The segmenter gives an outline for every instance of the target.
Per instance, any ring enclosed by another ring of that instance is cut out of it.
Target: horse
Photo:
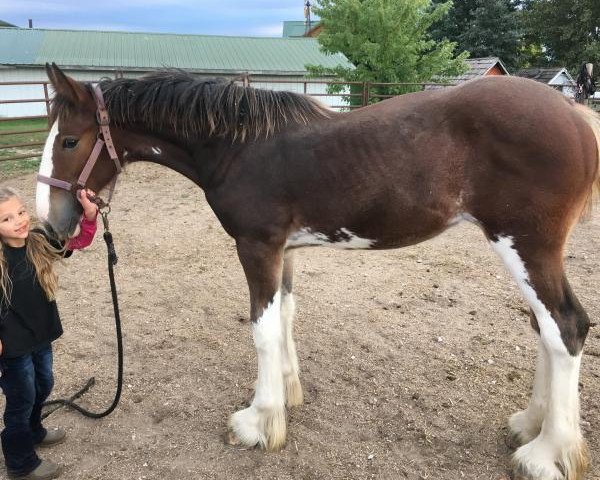
[[[593,64],[584,62],[581,66],[578,74],[576,78],[576,87],[575,100],[579,103],[585,103],[587,99],[595,94],[596,90],[596,86],[592,75],[593,73]]]
[[[579,424],[578,380],[583,347],[591,321],[566,280],[563,257],[565,244],[574,225],[589,211],[593,195],[600,184],[600,116],[535,81],[512,77],[481,78],[452,88],[407,94],[349,112],[334,112],[307,95],[256,89],[221,79],[204,79],[179,71],[158,71],[137,79],[104,80],[95,86],[71,79],[54,64],[45,66],[55,92],[51,110],[52,127],[45,144],[36,196],[38,216],[62,237],[72,236],[82,211],[72,192],[84,186],[98,192],[116,177],[122,164],[148,160],[179,172],[199,186],[225,231],[233,238],[249,286],[251,327],[259,365],[255,393],[248,407],[233,413],[228,422],[229,442],[278,451],[286,440],[286,409],[304,402],[293,331],[295,305],[293,293],[293,254],[299,247],[326,246],[344,249],[393,249],[426,241],[462,221],[477,224],[516,282],[531,311],[531,323],[539,344],[532,396],[526,408],[509,417],[510,432],[519,445],[513,455],[514,470],[524,478],[539,480],[582,480],[588,465],[588,452]]]

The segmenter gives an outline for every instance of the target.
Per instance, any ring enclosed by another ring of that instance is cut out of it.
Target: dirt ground
[[[248,317],[248,292],[232,240],[224,233],[197,186],[175,173],[152,164],[131,165],[118,184],[111,224],[120,260],[116,268],[122,312],[125,349],[125,384],[121,403],[113,414],[102,420],[85,419],[75,412],[62,410],[49,417],[47,424],[66,427],[69,441],[41,454],[65,466],[64,479],[160,480],[215,479],[361,479],[508,480],[510,451],[505,444],[507,416],[527,405],[535,363],[535,340],[524,304],[515,286],[477,228],[463,224],[428,242],[400,250],[381,252],[347,252],[330,249],[308,249],[297,251],[295,287],[297,306],[296,337],[306,404],[289,412],[288,442],[282,453],[272,454],[226,446],[222,441],[228,416],[248,400],[257,370]],[[116,359],[115,340],[103,242],[99,234],[92,248],[77,253],[58,268],[62,283],[58,301],[66,334],[55,344],[56,398],[71,395],[93,375],[98,382],[82,403],[99,411],[110,404],[115,386]],[[600,205],[590,221],[577,226],[568,249],[567,268],[572,286],[595,323],[600,315]],[[582,427],[594,461],[588,479],[600,479],[600,327],[594,327],[588,337],[581,374]],[[33,200],[34,173],[0,181],[15,186]]]

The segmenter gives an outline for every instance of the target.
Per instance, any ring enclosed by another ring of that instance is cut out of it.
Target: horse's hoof
[[[527,476],[517,473],[512,476],[512,480],[531,480],[531,477]]]
[[[513,451],[519,448],[522,444],[522,443],[517,435],[509,431],[506,435],[505,438],[505,443],[508,448]]]
[[[234,432],[228,428],[223,437],[224,443],[229,446],[234,447],[239,450],[246,450],[255,449],[257,446],[250,446],[244,445]]]

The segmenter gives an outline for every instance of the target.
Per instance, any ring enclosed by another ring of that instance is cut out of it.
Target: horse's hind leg
[[[588,464],[586,448],[579,426],[579,406],[578,383],[582,349],[589,326],[588,317],[573,293],[564,275],[562,255],[563,242],[553,242],[538,238],[539,242],[534,241],[535,234],[514,236],[505,235],[489,235],[493,248],[501,257],[518,284],[521,291],[533,312],[532,321],[534,328],[539,332],[541,345],[533,397],[528,409],[512,417],[511,425],[526,444],[520,447],[514,454],[517,471],[527,478],[538,480],[581,480]],[[535,436],[539,426],[539,434]]]
[[[281,313],[282,333],[282,365],[287,407],[300,406],[303,402],[303,392],[299,377],[299,367],[295,344],[293,337],[293,324],[295,312],[295,303],[293,293],[293,264],[294,254],[292,250],[285,253],[284,259],[282,285]]]
[[[238,254],[247,278],[250,292],[252,329],[258,360],[258,375],[254,397],[249,407],[237,412],[231,416],[229,425],[234,436],[229,438],[230,443],[240,442],[247,446],[259,445],[271,451],[280,449],[285,444],[286,428],[285,397],[283,380],[281,352],[282,341],[281,320],[281,286],[283,262],[283,248],[258,242],[237,241]]]

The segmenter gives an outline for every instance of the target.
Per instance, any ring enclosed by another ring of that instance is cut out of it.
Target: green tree
[[[552,65],[565,66],[575,73],[583,62],[591,62],[600,67],[600,0],[524,0],[523,5],[523,11],[525,34],[528,41],[543,45],[545,60]]]
[[[432,27],[432,37],[438,40],[447,39],[457,43],[458,51],[469,51],[472,57],[498,57],[507,65],[514,68],[519,64],[520,32],[519,13],[513,0],[464,0],[455,2],[448,15]],[[436,0],[437,4],[443,0]]]
[[[446,15],[451,5],[450,1],[431,8],[431,0],[318,0],[314,11],[320,18],[320,24],[323,28],[318,40],[323,51],[329,53],[343,53],[356,68],[339,67],[332,69],[312,65],[306,66],[312,76],[334,75],[346,81],[375,82],[429,82],[434,78],[439,80],[462,73],[468,68],[465,63],[466,53],[454,56],[455,43],[445,40],[435,42],[428,33],[432,24]],[[392,95],[420,89],[416,88],[378,88],[376,93]]]

